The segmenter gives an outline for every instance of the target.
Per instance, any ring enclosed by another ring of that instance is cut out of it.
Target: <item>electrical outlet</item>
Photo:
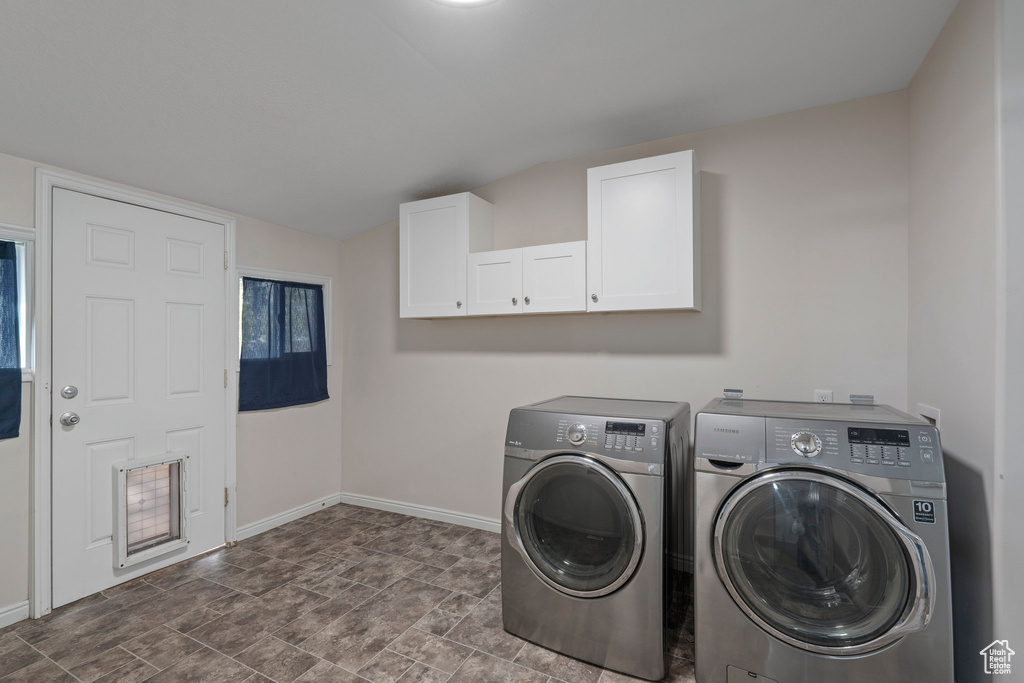
[[[817,389],[814,393],[814,401],[820,403],[829,403],[833,402],[833,391],[829,390]]]

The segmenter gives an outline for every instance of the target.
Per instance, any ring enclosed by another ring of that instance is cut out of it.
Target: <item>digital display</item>
[[[607,421],[605,430],[606,434],[619,434],[635,436],[644,436],[646,424],[641,423],[619,422]]]
[[[850,427],[848,430],[848,443],[855,444],[884,445],[902,447],[910,447],[909,431],[904,430],[883,429],[865,428],[857,427],[857,428]]]

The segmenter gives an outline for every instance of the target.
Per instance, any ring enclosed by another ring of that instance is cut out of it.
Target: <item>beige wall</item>
[[[315,405],[240,415],[237,421],[238,526],[243,527],[340,492],[341,352],[341,243],[237,215],[237,264],[284,271],[333,276],[335,285],[333,321],[333,365],[329,370],[329,390],[333,398]],[[22,437],[14,446],[0,444],[0,611],[26,599],[30,556],[27,543],[29,505],[27,476],[31,455]],[[0,222],[30,227],[34,226],[35,198],[35,169],[44,165],[0,153]]]
[[[341,489],[341,416],[342,369],[340,345],[342,337],[342,307],[341,284],[342,243],[247,218],[238,218],[237,265],[312,275],[333,277],[332,336],[332,364],[328,369],[328,389],[331,399],[319,403],[273,410],[240,413],[237,418],[238,522],[240,529],[290,510],[339,493]]]
[[[495,206],[495,249],[585,238],[587,167],[693,148],[702,167],[703,312],[660,312],[437,320],[398,320],[398,223],[388,223],[343,244],[345,307],[342,453],[345,492],[450,511],[487,520],[498,520],[503,436],[510,408],[565,393],[689,401],[695,411],[727,386],[744,388],[748,397],[812,400],[815,388],[834,389],[837,401],[862,392],[902,408],[906,402],[907,278],[907,93],[896,92],[541,165],[476,190]]]
[[[1003,276],[1000,283],[1005,294],[1001,302],[1003,314],[1003,343],[1000,356],[1004,364],[1002,406],[998,411],[1001,441],[997,445],[995,504],[995,605],[995,633],[1013,643],[1024,643],[1024,614],[1019,576],[1024,563],[1024,538],[1017,527],[1024,516],[1024,452],[1019,446],[1024,440],[1024,345],[1024,254],[1024,152],[1024,43],[1019,38],[1024,35],[1024,4],[1015,0],[1003,0],[1002,7],[999,65],[1001,177],[999,202],[1002,209],[1001,231],[1004,245],[999,269]]]
[[[993,490],[997,380],[996,366],[997,272],[995,63],[996,3],[989,0],[961,0],[909,86],[910,168],[908,395],[911,408],[921,402],[941,409],[941,432],[947,473],[953,584],[955,659],[958,682],[983,679],[978,653],[998,635],[993,633],[992,548]]]
[[[7,608],[26,602],[29,598],[29,508],[30,486],[29,471],[32,437],[32,383],[23,381],[21,425],[18,438],[0,440],[0,614]]]

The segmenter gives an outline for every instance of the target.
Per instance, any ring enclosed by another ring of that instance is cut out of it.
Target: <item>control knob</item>
[[[819,454],[821,450],[821,441],[815,434],[809,431],[800,431],[795,433],[791,437],[791,447],[794,452],[801,456],[810,458]]]
[[[586,439],[587,433],[585,425],[581,423],[574,423],[568,427],[567,433],[567,437],[570,443],[577,446],[583,444]]]

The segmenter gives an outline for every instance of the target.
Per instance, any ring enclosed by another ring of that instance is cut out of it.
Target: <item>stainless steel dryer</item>
[[[506,438],[503,481],[502,598],[504,627],[508,632],[561,653],[651,681],[664,677],[664,625],[668,592],[666,565],[671,551],[685,563],[688,527],[674,520],[689,519],[687,487],[689,404],[566,396],[511,410]],[[672,509],[671,501],[677,501],[682,508]]]
[[[923,421],[884,405],[792,403],[717,398],[697,414],[695,428],[696,547],[695,596],[695,658],[697,683],[807,682],[951,683],[953,679],[949,560],[944,476],[938,430]]]

